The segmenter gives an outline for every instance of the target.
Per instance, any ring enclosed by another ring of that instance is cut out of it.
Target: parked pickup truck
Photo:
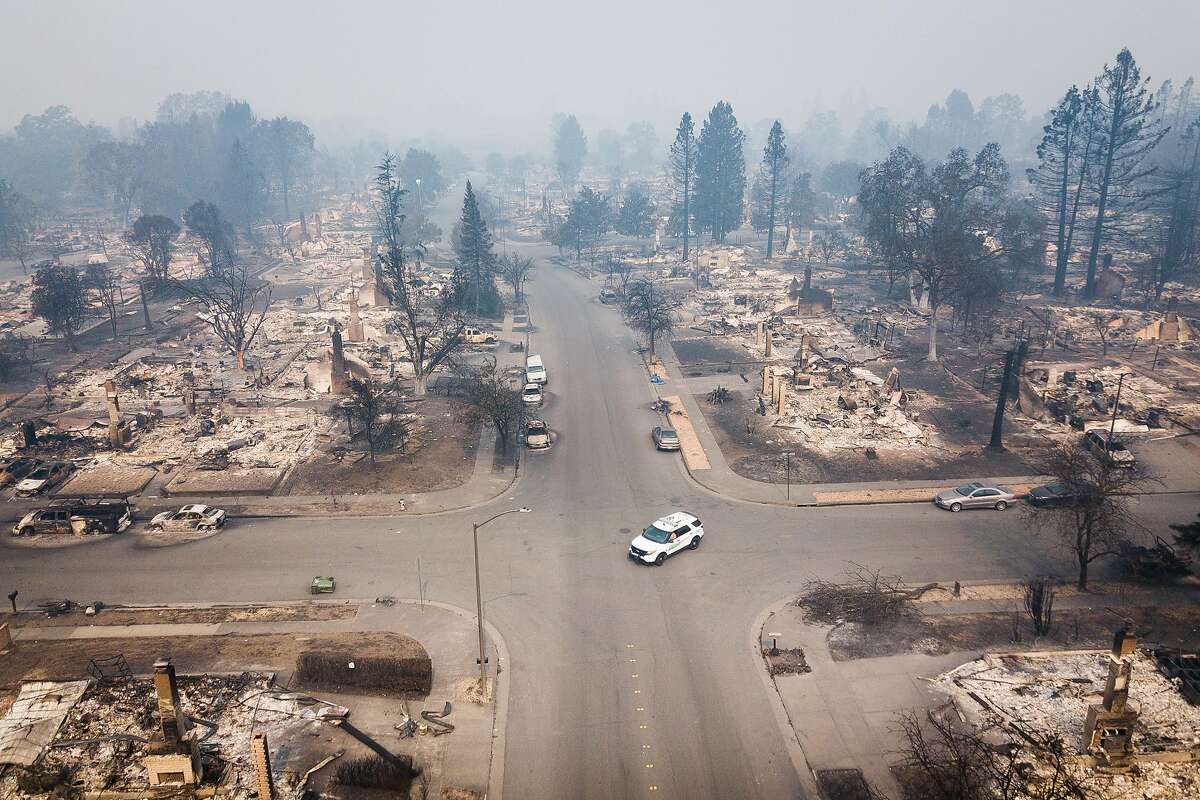
[[[125,500],[81,499],[64,499],[51,502],[47,507],[30,511],[13,526],[13,535],[25,536],[52,533],[72,533],[78,535],[89,533],[119,533],[128,528],[132,521],[132,508]]]
[[[464,342],[468,344],[478,344],[493,345],[497,343],[497,339],[493,333],[484,331],[475,327],[468,326],[464,328],[462,337]]]

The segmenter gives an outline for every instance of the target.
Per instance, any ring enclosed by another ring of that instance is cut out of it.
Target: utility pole
[[[1002,436],[1003,421],[1008,394],[1008,389],[1016,356],[1015,351],[1011,350],[1006,353],[1005,366],[998,397],[993,423],[990,441],[988,446],[993,450],[1003,450]]]
[[[1015,351],[1011,350],[1007,353],[1004,373],[1001,384],[989,447],[998,450],[1003,450],[1002,436],[1003,419],[1008,398],[1013,384],[1017,384],[1017,392],[1019,398],[1019,377],[1022,371],[1027,349],[1027,342],[1022,339]]]
[[[487,663],[485,646],[481,588],[481,580],[479,564],[478,530],[498,518],[512,513],[530,513],[531,509],[527,507],[522,507],[499,513],[481,523],[473,523],[473,545],[477,608],[478,645],[479,649],[478,661],[480,669],[481,690],[485,690],[487,675]]]
[[[1131,373],[1122,373],[1119,377],[1118,387],[1113,407],[1113,411],[1110,424],[1110,430],[1107,439],[1106,449],[1111,449],[1112,440],[1115,430],[1115,424],[1119,410],[1119,403],[1123,385],[1124,378]]]

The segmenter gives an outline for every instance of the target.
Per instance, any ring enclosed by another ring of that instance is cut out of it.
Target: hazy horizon
[[[1166,77],[1181,82],[1193,72],[1191,35],[1200,19],[1200,6],[1149,0],[1135,13],[1113,0],[1058,2],[1050,10],[1031,0],[1010,1],[986,26],[977,22],[984,4],[931,0],[915,12],[885,0],[824,6],[783,2],[723,4],[614,2],[580,8],[544,0],[515,0],[506,4],[439,4],[413,9],[392,3],[362,2],[335,12],[331,6],[280,2],[191,4],[137,0],[114,6],[73,0],[39,5],[2,0],[8,33],[0,64],[7,74],[22,76],[0,87],[0,130],[52,105],[68,105],[80,119],[112,127],[121,118],[153,119],[158,102],[169,93],[214,89],[249,101],[261,115],[283,114],[309,122],[320,138],[375,135],[394,141],[434,134],[448,141],[500,150],[545,148],[552,113],[577,113],[588,133],[642,119],[653,122],[663,143],[683,110],[702,116],[717,99],[729,99],[745,128],[775,116],[796,125],[811,111],[833,109],[850,129],[864,107],[883,106],[898,120],[919,120],[954,88],[965,89],[977,105],[986,95],[1020,94],[1030,116],[1043,113],[1071,83],[1084,83],[1127,45],[1155,87]]]

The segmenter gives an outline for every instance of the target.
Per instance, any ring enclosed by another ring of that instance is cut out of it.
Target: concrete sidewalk
[[[706,457],[707,468],[696,468],[691,460],[684,462],[690,475],[700,485],[722,496],[757,503],[791,506],[819,506],[896,503],[930,502],[936,491],[972,480],[990,481],[1009,486],[1020,494],[1028,491],[1029,487],[1046,481],[1040,476],[994,476],[939,480],[912,480],[811,484],[774,484],[755,481],[739,475],[728,465],[703,413],[682,377],[682,369],[672,349],[664,346],[663,360],[667,367],[665,382],[658,387],[660,396],[670,396],[672,409],[686,414],[691,429]]]
[[[153,495],[136,495],[129,498],[137,510],[138,519],[144,520],[161,511],[172,510],[189,503],[202,503],[223,508],[233,517],[388,516],[433,514],[468,508],[485,503],[501,495],[511,487],[518,474],[511,451],[499,469],[494,468],[496,437],[494,429],[489,426],[482,430],[471,477],[461,485],[442,490],[420,493],[391,494],[246,496],[230,495],[176,497]],[[0,522],[15,522],[31,510],[43,507],[54,498],[50,496],[33,500],[11,500],[0,508]]]
[[[808,770],[858,769],[866,780],[890,796],[899,796],[884,754],[895,751],[899,742],[893,730],[897,713],[935,707],[947,699],[926,680],[984,655],[981,651],[961,651],[938,655],[908,653],[888,656],[837,661],[831,657],[827,641],[831,626],[808,624],[801,610],[789,599],[770,606],[758,620],[753,635],[760,647],[771,647],[773,634],[782,649],[801,648],[812,671],[805,674],[776,676],[772,679],[787,722],[801,746]],[[1074,608],[1170,607],[1195,601],[1197,587],[1175,586],[1114,593],[1065,594],[1055,600],[1055,610]],[[1012,611],[1013,600],[948,600],[918,604],[924,614],[968,614]]]
[[[453,713],[447,720],[457,727],[445,740],[439,768],[442,784],[488,793],[494,758],[502,758],[504,728],[506,720],[506,688],[498,692],[495,706],[483,706],[459,701],[463,684],[477,678],[477,631],[473,614],[441,603],[401,601],[389,607],[361,599],[357,615],[334,620],[244,621],[217,623],[186,623],[44,627],[21,627],[12,632],[15,642],[117,638],[289,634],[313,635],[352,632],[393,632],[411,636],[424,646],[434,664],[432,689],[424,704],[409,704],[415,715],[422,710],[440,710],[447,700],[453,703]],[[402,750],[401,740],[387,733],[399,719],[400,707],[397,703],[365,703],[353,720],[362,727],[373,732],[377,739],[397,753]],[[488,624],[490,660],[507,670],[507,655],[496,631]],[[341,703],[340,697],[322,691],[321,695]]]
[[[663,343],[661,356],[665,365],[664,382],[655,386],[660,397],[669,397],[672,402],[672,422],[685,413],[688,421],[688,436],[697,442],[704,455],[702,460],[688,459],[683,462],[688,473],[700,486],[726,498],[764,504],[799,507],[903,503],[929,503],[938,491],[973,481],[1009,486],[1019,498],[1034,487],[1051,481],[1051,477],[1038,475],[994,476],[972,476],[932,480],[902,479],[883,481],[809,484],[775,484],[756,481],[737,474],[727,463],[716,439],[683,374],[682,368],[669,343]],[[1200,476],[1185,475],[1147,488],[1137,494],[1152,494],[1200,491]]]

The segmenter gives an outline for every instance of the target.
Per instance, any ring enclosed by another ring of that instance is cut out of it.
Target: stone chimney
[[[347,386],[347,373],[341,334],[337,329],[332,332],[332,342],[330,372],[330,392],[334,394],[345,394]]]
[[[349,321],[346,340],[357,343],[365,341],[365,337],[363,325],[360,317],[356,291],[352,289],[350,298]]]
[[[107,380],[105,386],[107,410],[109,417],[108,434],[109,442],[114,450],[120,449],[124,443],[124,432],[121,425],[121,415],[118,394],[114,380]]]
[[[254,771],[259,800],[274,800],[274,785],[271,771],[269,750],[265,733],[258,732],[253,734],[251,741],[251,760]]]
[[[183,741],[188,729],[187,719],[182,711],[178,691],[176,674],[173,666],[169,660],[163,659],[154,663],[154,680],[161,735],[167,744],[178,744]]]

